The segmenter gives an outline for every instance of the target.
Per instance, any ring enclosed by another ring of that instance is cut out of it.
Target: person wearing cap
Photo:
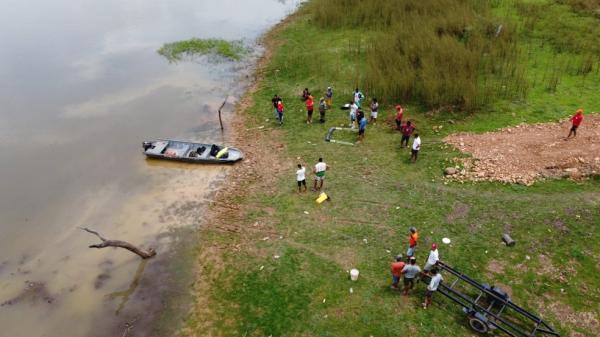
[[[332,87],[328,87],[325,93],[326,102],[327,106],[327,109],[331,109],[332,105],[332,101],[333,93]]]
[[[395,258],[395,262],[392,263],[391,266],[392,281],[393,281],[391,288],[394,289],[398,289],[398,284],[400,280],[401,274],[402,276],[402,271],[405,266],[406,265],[404,261],[402,261],[403,257],[401,253]]]
[[[576,131],[577,129],[580,125],[583,119],[583,109],[578,109],[575,114],[569,119],[572,123],[572,126],[569,133],[567,137],[567,139],[571,137],[572,134],[574,138],[575,136],[576,138]]]
[[[402,106],[398,104],[395,108],[396,110],[395,123],[396,121],[396,129],[399,130],[401,129],[401,125],[403,117],[403,110]]]
[[[424,304],[423,302],[422,304],[424,309],[428,309],[427,308],[431,303],[433,293],[437,290],[441,281],[443,281],[443,278],[441,274],[438,270],[436,266],[431,269],[431,275],[432,273],[431,279],[427,287]]]
[[[428,258],[424,267],[424,272],[428,272],[436,265],[439,260],[439,254],[436,243],[432,243],[431,249]]]
[[[414,251],[417,244],[418,238],[418,233],[416,228],[414,227],[410,227],[409,232],[410,232],[409,237],[409,247],[407,251],[407,257],[409,257],[409,258],[414,256]]]
[[[414,287],[414,282],[416,277],[421,271],[420,267],[416,263],[416,258],[413,256],[409,258],[409,264],[402,269],[402,273],[404,276],[403,282],[404,284],[403,294],[407,296],[409,291]]]

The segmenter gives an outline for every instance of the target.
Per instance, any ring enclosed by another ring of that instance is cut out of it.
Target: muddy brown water
[[[215,112],[225,96],[229,96],[228,112],[244,89],[243,76],[251,71],[252,58],[239,64],[203,57],[171,65],[155,52],[163,43],[192,37],[242,39],[251,44],[263,32],[293,10],[299,0],[191,0],[23,1],[6,0],[0,13],[0,40],[3,46],[0,61],[0,248],[0,336],[103,336],[122,335],[124,323],[134,321],[131,335],[141,335],[166,306],[165,294],[186,294],[189,289],[171,289],[175,283],[178,245],[193,238],[193,228],[201,222],[204,207],[230,168],[218,166],[196,166],[146,160],[141,153],[141,141],[163,137],[228,143],[228,133],[221,134]],[[127,251],[115,249],[88,249],[87,245],[98,242],[94,236],[77,229],[80,225],[92,228],[109,238],[119,239],[159,250],[157,258],[144,262]]]

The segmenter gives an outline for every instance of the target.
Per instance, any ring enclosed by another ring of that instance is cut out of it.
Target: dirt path
[[[524,124],[481,134],[462,133],[448,136],[445,141],[463,152],[471,154],[473,157],[460,159],[464,168],[451,177],[460,180],[489,181],[498,181],[506,183],[517,183],[529,185],[538,180],[567,177],[577,179],[594,175],[600,174],[600,115],[586,115],[576,138],[565,140],[570,128],[570,122],[565,120],[558,123]]]

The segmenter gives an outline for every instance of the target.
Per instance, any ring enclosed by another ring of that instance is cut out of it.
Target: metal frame
[[[540,318],[534,314],[513,303],[508,296],[504,296],[493,287],[486,284],[481,284],[450,266],[438,260],[437,266],[440,270],[453,275],[457,278],[451,283],[442,282],[436,291],[461,306],[463,310],[469,317],[471,327],[475,330],[480,332],[486,332],[492,329],[497,329],[512,337],[561,336],[554,329]],[[459,291],[455,287],[461,281],[478,292],[477,298],[474,298]],[[482,331],[475,328],[472,324],[482,324]],[[422,281],[427,283],[431,276],[423,276]]]
[[[358,130],[353,128],[333,127],[331,127],[328,131],[325,138],[325,141],[332,143],[336,143],[346,145],[354,145],[356,144],[350,142],[332,139],[333,132],[337,130],[340,130],[354,132],[358,132]]]

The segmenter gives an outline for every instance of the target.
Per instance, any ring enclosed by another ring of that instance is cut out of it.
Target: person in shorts
[[[324,97],[321,97],[319,103],[319,112],[320,116],[319,121],[320,123],[324,123],[325,121],[325,117],[326,111],[328,108],[328,106],[326,102]]]
[[[392,283],[391,288],[395,290],[397,290],[400,279],[402,275],[402,271],[405,266],[406,265],[404,261],[402,261],[403,257],[402,254],[398,254],[400,255],[396,256],[395,261],[391,265]]]
[[[409,230],[409,247],[407,251],[407,257],[409,257],[409,258],[414,256],[414,254],[418,239],[418,233],[416,228],[414,227],[410,227]]]
[[[424,272],[428,272],[436,265],[439,260],[439,253],[437,248],[438,248],[436,243],[432,243],[431,249],[428,258],[424,267]]]
[[[438,288],[441,281],[443,281],[443,278],[439,271],[437,267],[433,267],[431,270],[431,274],[432,274],[430,282],[427,287],[424,304],[423,302],[422,304],[424,309],[425,309],[431,304],[432,298],[433,293],[437,291]]]
[[[417,276],[421,271],[420,267],[416,265],[416,259],[414,256],[409,258],[409,264],[403,268],[402,273],[404,277],[403,281],[404,285],[403,295],[408,295],[409,290],[411,290],[414,286],[415,281]]]
[[[322,158],[319,158],[317,163],[314,168],[315,175],[313,191],[319,191],[322,189],[325,177],[325,174],[328,168],[328,166],[324,163]],[[316,186],[319,185],[318,187]]]
[[[326,102],[327,106],[327,109],[331,109],[332,105],[332,101],[333,93],[332,87],[328,87],[325,93]]]
[[[411,149],[411,156],[410,158],[413,163],[415,163],[417,159],[421,144],[421,140],[419,136],[419,134],[415,134],[415,135]]]
[[[578,109],[575,115],[574,115],[569,119],[572,123],[572,125],[569,133],[566,139],[570,138],[571,136],[576,137],[576,132],[581,123],[583,119],[583,109]]]
[[[408,146],[410,137],[414,131],[416,129],[415,128],[411,121],[407,121],[407,123],[399,128],[401,132],[402,136],[401,141],[401,147],[405,147]]]
[[[298,192],[300,193],[302,192],[301,187],[304,186],[304,192],[306,192],[307,188],[307,186],[305,177],[305,173],[306,171],[305,167],[300,164],[297,165],[298,169],[296,172],[296,177],[298,188]]]
[[[378,116],[378,112],[379,104],[376,98],[373,98],[372,101],[370,108],[371,108],[370,122],[374,124],[376,123]]]
[[[314,100],[313,96],[309,93],[308,92],[308,96],[305,102],[307,111],[307,119],[306,123],[308,124],[312,124],[312,117],[314,109]]]

